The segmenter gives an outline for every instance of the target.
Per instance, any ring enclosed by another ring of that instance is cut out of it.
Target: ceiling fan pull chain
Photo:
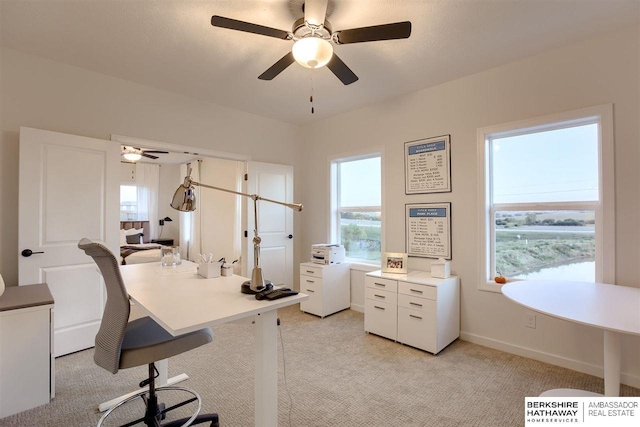
[[[311,109],[311,114],[314,114],[314,105],[313,101],[314,85],[314,71],[312,68],[311,73],[311,93],[310,97]]]

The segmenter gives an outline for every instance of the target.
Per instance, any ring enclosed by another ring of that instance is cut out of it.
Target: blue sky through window
[[[380,157],[376,157],[366,159],[339,163],[340,172],[340,199],[339,203],[341,207],[368,206],[381,206],[381,161]]]
[[[598,128],[596,123],[567,128],[502,138],[496,138],[492,140],[493,203],[550,202],[585,201],[598,201]]]

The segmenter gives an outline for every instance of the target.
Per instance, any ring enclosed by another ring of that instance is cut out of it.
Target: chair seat
[[[119,365],[119,370],[151,363],[168,358],[211,342],[213,338],[213,332],[209,327],[175,337],[170,334],[150,317],[144,317],[128,323],[122,344]]]

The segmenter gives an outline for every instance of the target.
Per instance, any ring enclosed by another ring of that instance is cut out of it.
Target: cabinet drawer
[[[372,333],[391,339],[396,340],[397,334],[397,305],[373,300],[369,299],[365,299],[365,331]]]
[[[369,288],[384,290],[395,293],[397,292],[398,281],[394,280],[381,278],[369,276],[365,276],[365,286]]]
[[[435,320],[436,306],[436,301],[434,300],[402,294],[398,294],[398,306],[427,313],[432,313]]]
[[[305,263],[306,264],[301,264],[300,269],[300,275],[304,275],[316,277],[322,277],[323,269],[322,267]]]
[[[430,313],[425,313],[421,311],[410,309],[403,307],[398,307],[398,341],[405,344],[433,353],[437,353],[437,332],[435,315]]]
[[[310,278],[315,282],[313,283],[305,280],[305,276],[301,276],[300,288],[300,292],[309,295],[309,299],[300,303],[300,310],[306,312],[319,316],[323,316],[323,306],[322,283],[322,279]]]
[[[368,299],[376,301],[384,302],[389,304],[396,305],[397,303],[397,294],[393,292],[377,289],[367,287],[365,290],[365,299]]]
[[[322,278],[321,278],[314,276],[300,275],[300,288],[303,293],[307,293],[303,290],[305,286],[322,286],[322,282],[323,282]]]
[[[408,295],[436,300],[437,292],[437,288],[433,286],[427,286],[419,284],[410,283],[404,282],[399,282],[399,288],[398,293]]]

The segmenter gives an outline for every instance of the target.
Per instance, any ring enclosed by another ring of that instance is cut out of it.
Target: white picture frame
[[[382,273],[394,273],[407,274],[407,267],[408,253],[392,253],[384,252],[382,260]]]

